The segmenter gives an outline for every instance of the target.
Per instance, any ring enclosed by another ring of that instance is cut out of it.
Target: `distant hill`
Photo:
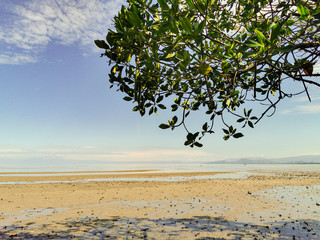
[[[320,164],[320,155],[306,155],[304,156],[287,157],[283,158],[249,158],[233,159],[229,159],[218,161],[209,162],[209,164]]]

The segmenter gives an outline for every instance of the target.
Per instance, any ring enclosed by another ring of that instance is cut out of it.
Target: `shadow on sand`
[[[195,216],[192,218],[184,218],[180,219],[176,218],[151,219],[145,218],[124,218],[116,217],[108,219],[87,218],[79,219],[79,221],[69,221],[58,223],[55,225],[36,225],[31,223],[23,226],[8,226],[0,229],[0,239],[97,239],[195,239],[199,240],[220,239],[313,239],[319,239],[320,235],[320,221],[310,220],[296,220],[277,222],[271,222],[260,225],[256,225],[242,222],[232,221],[228,221],[223,218],[215,218],[204,216]]]

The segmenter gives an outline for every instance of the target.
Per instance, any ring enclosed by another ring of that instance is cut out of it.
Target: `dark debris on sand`
[[[85,218],[77,221],[71,221],[59,223],[60,227],[53,229],[48,226],[41,230],[35,228],[37,227],[32,225],[23,227],[19,226],[8,226],[0,230],[0,239],[6,240],[13,239],[72,239],[195,239],[199,240],[210,239],[291,239],[315,240],[320,238],[320,221],[310,220],[295,220],[279,222],[274,222],[262,225],[258,225],[234,221],[229,221],[221,217],[214,218],[205,216],[194,216],[196,217],[179,219],[171,218],[156,219],[140,218],[124,218],[116,217],[108,219]],[[43,233],[36,234],[37,230]]]

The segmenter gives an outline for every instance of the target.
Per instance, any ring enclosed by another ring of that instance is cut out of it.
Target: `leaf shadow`
[[[312,220],[304,220],[300,219],[287,221],[275,222],[271,222],[259,225],[227,220],[222,217],[198,216],[194,216],[190,218],[162,218],[158,219],[142,218],[124,218],[115,216],[115,217],[103,219],[95,218],[84,218],[76,220],[70,220],[58,223],[54,226],[46,225],[45,229],[32,224],[28,226],[21,226],[13,225],[4,227],[0,231],[0,239],[6,240],[10,239],[106,239],[191,239],[203,240],[244,239],[242,238],[253,239],[318,239],[317,236],[320,236],[320,221]]]

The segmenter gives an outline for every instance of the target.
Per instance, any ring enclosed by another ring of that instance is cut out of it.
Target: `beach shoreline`
[[[97,174],[101,173],[105,174],[114,173],[133,173],[146,172],[159,171],[156,169],[151,169],[145,170],[147,169],[140,169],[142,170],[136,169],[138,170],[120,170],[102,171],[59,171],[55,172],[51,171],[37,172],[24,172],[26,171],[18,172],[0,172],[0,175],[18,175],[22,174],[26,175],[41,174]]]
[[[0,174],[0,184],[6,182],[26,182],[49,181],[73,181],[91,179],[114,179],[127,178],[138,179],[143,178],[143,179],[178,177],[187,177],[206,176],[210,176],[220,174],[229,174],[233,172],[210,172],[206,171],[202,172],[163,172],[156,170],[129,170],[127,171],[107,171],[103,172],[97,171],[98,172],[93,171],[87,172],[84,171],[80,172],[64,172],[54,173],[50,172],[42,173],[29,173],[25,174],[23,173],[19,174],[15,173]]]
[[[128,237],[135,239],[199,239],[208,238],[237,239],[236,237],[244,239],[260,235],[267,239],[281,236],[305,239],[314,239],[320,232],[320,196],[318,187],[320,183],[318,172],[291,173],[268,172],[267,174],[253,175],[243,179],[208,179],[172,182],[132,181],[58,183],[0,185],[0,239],[21,238],[31,235],[33,239],[68,239],[72,236],[76,239],[118,239]],[[129,176],[133,178],[185,176],[185,177],[223,174],[220,172],[154,173],[147,172],[139,173],[130,172]],[[54,176],[55,180],[63,180],[110,177],[115,178],[124,176],[122,174],[102,175]],[[32,181],[34,177],[21,177],[7,176],[1,177],[1,181],[10,181],[17,177],[22,181]],[[47,179],[52,176],[38,176],[36,181]]]

